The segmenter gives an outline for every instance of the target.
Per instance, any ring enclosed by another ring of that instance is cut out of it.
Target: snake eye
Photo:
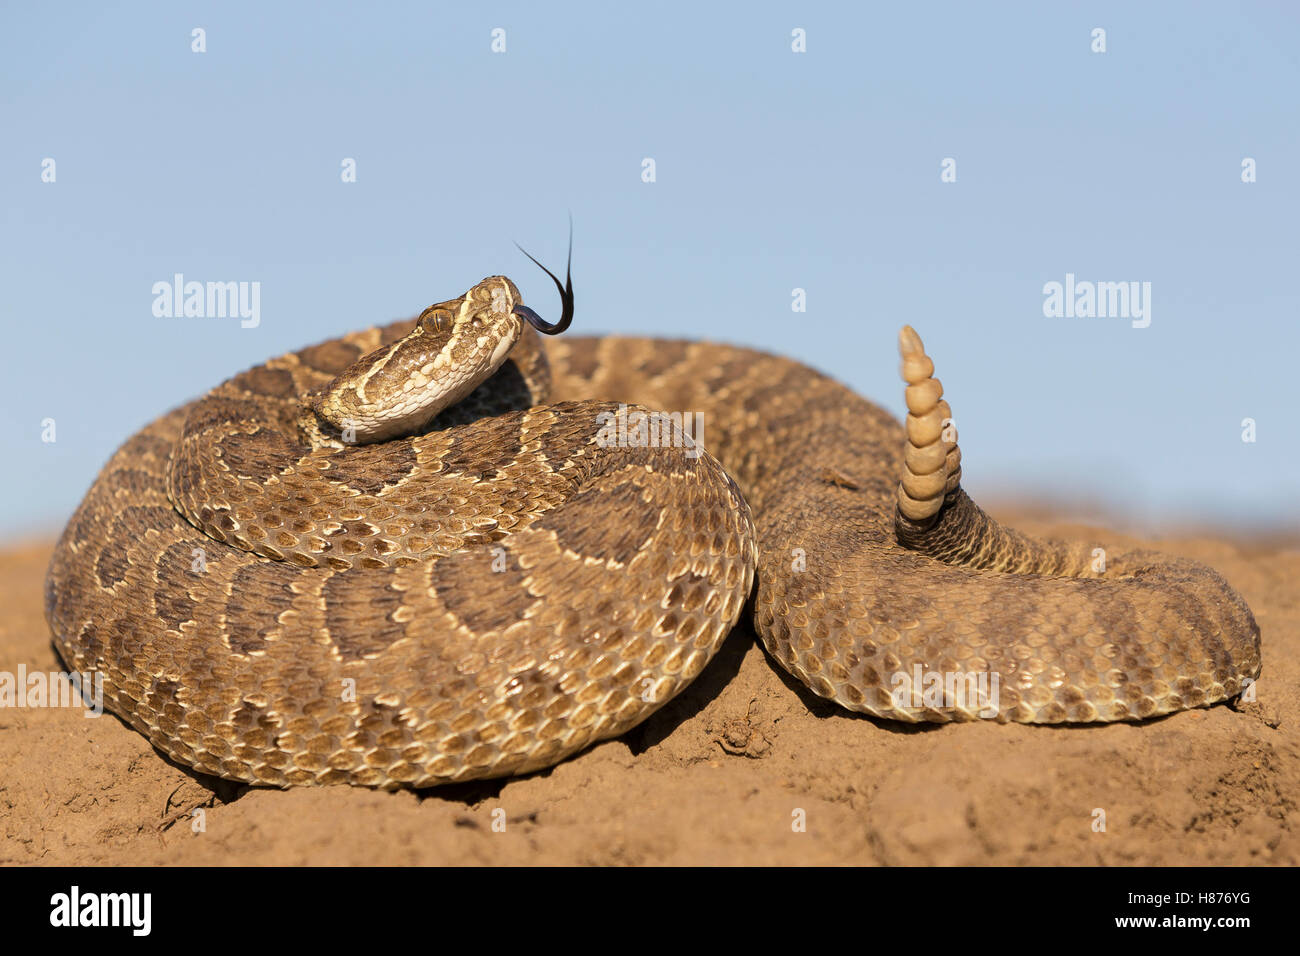
[[[451,331],[454,321],[452,313],[444,308],[431,307],[423,312],[419,319],[419,324],[427,331],[438,333],[445,333]]]

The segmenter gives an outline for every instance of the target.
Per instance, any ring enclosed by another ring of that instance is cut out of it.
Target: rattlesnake
[[[994,523],[963,493],[950,411],[917,334],[906,327],[900,337],[909,412],[904,430],[890,415],[829,378],[786,358],[728,345],[638,338],[547,338],[572,318],[571,284],[562,321],[551,327],[525,306],[510,280],[495,276],[411,319],[347,335],[255,366],[132,435],[102,470],[58,542],[47,577],[46,609],[56,648],[70,669],[104,673],[106,705],[171,757],[202,772],[259,784],[428,785],[533,771],[637,725],[699,674],[740,616],[747,613],[772,658],[818,694],[855,711],[906,722],[984,717],[1038,723],[1135,720],[1232,698],[1260,673],[1259,630],[1246,603],[1210,568],[1145,552],[1108,556],[1088,546],[1035,541]],[[965,678],[995,676],[996,695],[950,696]],[[949,696],[928,696],[930,675],[947,675]],[[686,427],[674,411],[701,416],[703,435]]]

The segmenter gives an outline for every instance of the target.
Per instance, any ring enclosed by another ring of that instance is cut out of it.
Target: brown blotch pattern
[[[334,340],[306,348],[296,353],[300,361],[309,367],[333,375],[340,373],[361,357],[361,350],[355,345],[338,340]]]
[[[287,398],[297,394],[298,387],[291,373],[285,369],[261,366],[249,370],[231,379],[230,384],[235,388],[252,394],[276,398]]]
[[[345,661],[354,661],[381,652],[404,636],[404,626],[393,619],[393,614],[402,606],[402,592],[382,582],[351,577],[359,572],[343,572],[333,576],[326,582],[321,595],[325,610],[325,622],[330,638]],[[357,628],[356,622],[363,619],[367,621],[366,628]]]
[[[505,628],[519,620],[537,602],[525,586],[527,575],[519,566],[516,556],[507,551],[504,557],[504,570],[498,571],[493,566],[499,555],[489,548],[477,548],[445,557],[438,562],[436,592],[443,606],[468,628],[481,634]],[[477,582],[472,588],[464,585],[469,581]]]

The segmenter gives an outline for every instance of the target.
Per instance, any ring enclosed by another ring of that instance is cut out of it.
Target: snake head
[[[416,431],[429,423],[437,414],[461,400],[498,370],[523,333],[524,323],[516,311],[521,297],[515,284],[501,275],[484,279],[460,297],[431,305],[422,312],[411,331],[397,341],[369,353],[343,371],[316,395],[311,408],[324,422],[357,443],[375,442]]]
[[[398,341],[371,352],[343,371],[312,399],[309,406],[316,417],[344,436],[343,441],[363,443],[380,441],[420,430],[442,411],[461,401],[499,369],[523,332],[525,322],[539,332],[553,336],[566,330],[573,320],[574,300],[571,276],[572,228],[564,283],[521,247],[521,251],[551,277],[560,293],[562,305],[560,320],[551,324],[523,303],[517,286],[503,275],[485,278],[459,298],[430,305],[420,314],[413,329]],[[314,443],[319,430],[305,427],[302,432]]]

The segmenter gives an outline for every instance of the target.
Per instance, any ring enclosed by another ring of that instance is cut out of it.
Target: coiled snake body
[[[106,465],[60,538],[47,577],[46,609],[56,648],[71,669],[105,674],[105,703],[169,756],[202,772],[262,784],[428,785],[536,770],[639,723],[699,674],[747,606],[770,655],[817,693],[855,711],[910,722],[992,717],[1023,722],[1131,721],[1230,698],[1260,672],[1259,630],[1246,604],[1211,568],[1146,552],[1097,558],[1090,546],[1035,541],[992,522],[959,488],[960,459],[933,366],[910,328],[900,336],[910,413],[904,430],[886,412],[811,369],[783,358],[732,346],[651,339],[539,337],[528,324],[548,332],[509,281],[497,276],[411,320],[348,335],[256,366],[134,434]],[[994,696],[931,698],[919,685],[920,675],[996,676]],[[705,425],[698,444],[674,419],[646,442],[642,409],[694,413]]]

